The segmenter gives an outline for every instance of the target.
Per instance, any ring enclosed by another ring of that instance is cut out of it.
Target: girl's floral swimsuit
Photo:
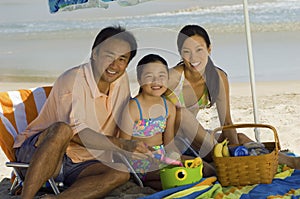
[[[132,137],[144,138],[151,137],[157,134],[162,133],[165,131],[167,118],[168,116],[168,106],[167,106],[165,97],[162,97],[165,106],[166,114],[164,117],[160,116],[156,118],[143,119],[142,114],[142,110],[139,102],[137,98],[133,98],[137,104],[139,111],[140,115],[140,119],[134,122],[133,131]],[[145,175],[146,173],[149,169],[151,165],[151,160],[147,159],[139,160],[141,159],[134,159],[129,161],[131,162],[131,163],[136,172],[142,180],[145,180]],[[156,153],[165,155],[165,150],[163,145],[158,145],[156,146],[152,146]]]

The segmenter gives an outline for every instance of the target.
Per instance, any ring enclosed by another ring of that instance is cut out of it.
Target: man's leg
[[[84,169],[80,173],[74,183],[67,189],[60,194],[56,196],[47,196],[44,198],[59,198],[66,199],[71,198],[69,199],[78,198],[82,199],[89,198],[101,198],[105,196],[112,191],[112,190],[125,183],[129,180],[130,176],[126,169],[125,165],[119,164],[113,164],[113,166],[108,166],[99,162],[100,163],[95,163],[88,166]]]
[[[63,156],[70,141],[73,135],[71,128],[67,124],[63,123],[55,123],[41,133],[36,143],[37,150],[32,157],[30,164],[25,177],[24,186],[22,192],[22,198],[27,199],[32,199],[43,184],[50,178],[57,175],[60,169]]]

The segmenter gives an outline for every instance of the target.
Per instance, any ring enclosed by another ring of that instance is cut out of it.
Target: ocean
[[[151,1],[128,7],[122,7],[113,3],[109,9],[98,8],[59,12],[55,14],[50,14],[47,6],[47,1],[33,0],[24,1],[20,0],[1,0],[0,5],[0,81],[52,81],[61,73],[71,67],[88,60],[93,39],[99,30],[104,27],[118,24],[124,26],[136,35],[139,46],[137,58],[149,52],[155,52],[164,55],[171,66],[180,61],[176,47],[176,36],[181,27],[187,24],[199,24],[207,29],[211,38],[213,47],[212,58],[216,64],[227,72],[232,82],[242,82],[249,81],[249,75],[242,0],[196,0],[178,1]],[[300,40],[300,0],[248,0],[251,28],[256,79],[260,81],[299,80],[300,64],[299,48]],[[134,65],[139,60],[134,60],[128,68],[129,74],[134,75]]]

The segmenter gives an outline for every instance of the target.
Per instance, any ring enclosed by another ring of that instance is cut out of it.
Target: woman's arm
[[[233,123],[231,118],[230,105],[229,86],[229,84],[227,76],[223,71],[219,70],[218,69],[218,73],[220,78],[220,85],[219,94],[216,102],[218,114],[221,126],[230,125],[234,124]],[[235,129],[231,129],[229,130],[223,131],[223,137],[227,137],[229,140],[231,144],[237,144],[239,143],[237,133]]]

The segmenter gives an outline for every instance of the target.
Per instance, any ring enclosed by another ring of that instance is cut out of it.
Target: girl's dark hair
[[[166,60],[160,56],[155,54],[149,54],[145,56],[138,62],[136,70],[137,72],[137,79],[140,80],[141,80],[141,76],[144,69],[145,65],[149,63],[160,62],[164,65],[169,75],[168,65]]]
[[[137,43],[135,38],[132,33],[129,32],[125,30],[126,29],[119,26],[113,27],[115,26],[110,26],[112,27],[108,27],[101,30],[96,37],[92,47],[92,50],[100,44],[107,39],[112,37],[118,39],[122,40],[129,43],[131,50],[129,61],[136,55],[137,47]]]
[[[137,79],[140,80],[141,80],[142,73],[145,67],[145,65],[149,63],[160,62],[164,65],[167,71],[167,72],[169,76],[168,64],[166,60],[160,56],[155,54],[149,54],[145,56],[138,62],[136,70],[137,72]],[[140,87],[139,92],[140,94],[142,91],[142,87]]]
[[[218,73],[218,69],[213,63],[210,57],[209,56],[208,62],[206,66],[205,73],[205,81],[208,89],[209,99],[212,106],[216,101],[217,97],[219,94],[219,86],[220,78]],[[188,25],[184,27],[180,30],[180,31],[177,38],[177,45],[179,53],[180,55],[181,53],[182,47],[186,39],[193,36],[199,36],[203,38],[205,40],[207,48],[209,48],[211,44],[209,36],[206,30],[200,26],[198,25]],[[178,65],[183,64],[182,60]]]

